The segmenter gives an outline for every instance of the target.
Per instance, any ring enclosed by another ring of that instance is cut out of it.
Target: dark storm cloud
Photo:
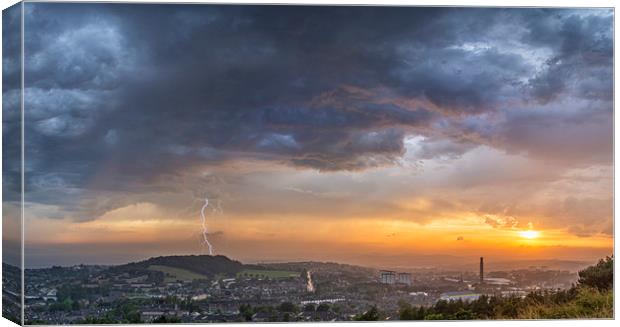
[[[29,161],[27,186],[33,199],[44,203],[51,185],[58,185],[54,198],[75,198],[72,189],[126,192],[143,191],[162,175],[170,176],[195,165],[214,165],[241,158],[266,160],[323,171],[358,170],[393,164],[406,152],[404,140],[407,135],[433,133],[433,142],[427,144],[423,157],[457,156],[474,147],[472,139],[460,139],[465,134],[489,141],[499,135],[508,135],[497,147],[530,149],[533,142],[511,127],[518,126],[520,120],[507,116],[503,131],[488,126],[492,120],[474,124],[467,120],[502,115],[516,103],[549,103],[561,97],[585,98],[603,102],[606,109],[611,101],[611,15],[605,10],[590,11],[507,9],[239,6],[97,4],[58,4],[26,3],[26,131]]]
[[[3,93],[2,98],[2,130],[3,136],[2,143],[3,183],[3,201],[16,201],[20,200],[21,158],[21,141],[20,114],[21,104],[19,88],[21,84],[20,73],[20,64],[21,32],[20,28],[21,18],[19,4],[3,10],[2,33],[2,47],[3,51],[2,76]],[[9,216],[5,211],[5,217]]]
[[[548,47],[553,50],[553,55],[546,61],[546,69],[532,79],[530,85],[532,93],[539,99],[545,102],[550,101],[563,94],[569,93],[574,96],[592,99],[611,99],[612,95],[613,38],[613,31],[610,25],[610,15],[592,15],[605,13],[592,10],[584,10],[580,12],[560,13],[549,15],[545,12],[532,15],[524,19],[529,31],[524,37],[525,41],[535,45]]]

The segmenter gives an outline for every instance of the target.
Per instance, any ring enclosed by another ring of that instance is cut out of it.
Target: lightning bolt
[[[209,203],[209,199],[205,196],[205,204],[202,206],[201,211],[202,222],[203,234],[204,243],[207,244],[209,251],[209,255],[213,255],[213,249],[212,244],[209,242],[208,237],[208,231],[206,222],[206,218],[204,212],[207,207],[208,207]]]

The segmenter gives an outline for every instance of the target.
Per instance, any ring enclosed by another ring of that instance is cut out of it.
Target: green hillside
[[[151,258],[146,260],[113,267],[109,269],[116,272],[157,271],[149,268],[155,266],[174,268],[180,269],[186,271],[186,273],[176,272],[187,278],[188,272],[196,274],[202,277],[227,276],[234,277],[237,273],[246,268],[250,268],[237,261],[229,259],[228,257],[219,255],[215,256],[203,255],[189,255],[185,256],[164,256]]]
[[[186,256],[168,256],[156,257],[141,261],[118,266],[110,267],[108,271],[116,273],[122,273],[126,272],[134,275],[138,275],[146,273],[150,275],[155,275],[154,278],[162,278],[162,274],[165,281],[207,279],[213,278],[250,276],[270,278],[276,278],[299,277],[300,273],[294,271],[282,269],[269,269],[269,267],[258,265],[244,264],[221,255],[214,256],[204,255],[188,255]]]
[[[272,278],[281,278],[298,277],[300,276],[300,272],[281,270],[270,270],[248,269],[244,269],[236,275],[239,277],[249,277]]]
[[[189,281],[201,279],[207,279],[207,276],[200,274],[195,273],[184,269],[166,266],[158,265],[152,265],[147,268],[148,270],[159,271],[164,273],[164,282],[171,282],[179,280],[185,281]]]

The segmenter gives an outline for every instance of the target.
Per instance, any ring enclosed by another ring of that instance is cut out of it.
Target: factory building
[[[400,284],[404,284],[409,286],[412,284],[411,279],[411,274],[409,273],[398,273],[398,283]]]
[[[392,271],[383,270],[381,271],[380,272],[380,279],[381,283],[386,284],[395,284],[396,282],[396,272]]]
[[[398,273],[394,271],[385,270],[381,270],[379,274],[379,279],[382,284],[387,284],[392,285],[397,284],[410,286],[412,283],[412,278],[410,273],[402,272]]]
[[[483,257],[480,257],[480,268],[479,274],[480,284],[483,284],[484,282],[484,262]]]

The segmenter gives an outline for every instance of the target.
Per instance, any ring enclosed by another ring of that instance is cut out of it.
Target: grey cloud
[[[604,15],[581,15],[577,12],[567,12],[557,15],[545,16],[542,20],[539,15],[528,17],[527,22],[529,28],[528,41],[553,48],[555,54],[546,62],[546,69],[536,76],[530,82],[531,92],[539,99],[544,102],[550,101],[561,95],[573,90],[570,94],[574,96],[589,98],[605,98],[611,100],[612,93],[613,31],[610,25],[613,14],[609,11],[603,10],[597,13]],[[582,83],[582,76],[597,76],[597,79],[587,79]],[[587,9],[581,13],[588,13]]]
[[[21,8],[18,4],[3,10],[2,31],[2,60],[2,151],[3,179],[2,183],[3,201],[7,202],[18,201],[20,197],[21,186],[20,182],[21,178],[21,107],[20,91],[21,79],[20,63],[21,36],[20,32],[21,16]],[[3,213],[7,220],[14,215],[3,209]]]
[[[430,138],[431,139],[425,139],[420,142],[420,148],[413,154],[416,158],[425,159],[432,159],[436,158],[449,159],[454,159],[458,158],[462,155],[478,145],[479,144],[443,138],[434,139]]]
[[[494,228],[513,228],[517,226],[518,226],[519,222],[515,217],[507,216],[495,216],[493,217],[489,216],[485,216],[484,218],[484,222]]]
[[[543,109],[535,111],[515,111],[511,113],[504,123],[499,125],[496,131],[498,137],[509,151],[524,152],[535,157],[542,158],[546,160],[560,162],[570,162],[575,164],[586,165],[594,163],[610,164],[612,160],[612,135],[613,123],[610,119],[610,114],[605,105],[598,109],[595,104],[594,108],[582,109],[577,112],[570,112],[567,108],[547,110]]]
[[[573,197],[568,197],[560,203],[555,204],[550,208],[547,209],[547,215],[551,217],[555,218],[555,224],[562,226],[563,225],[569,226],[571,232],[580,236],[588,236],[599,233],[605,233],[611,235],[613,232],[611,226],[613,226],[613,198],[604,199],[585,197],[581,198]]]

